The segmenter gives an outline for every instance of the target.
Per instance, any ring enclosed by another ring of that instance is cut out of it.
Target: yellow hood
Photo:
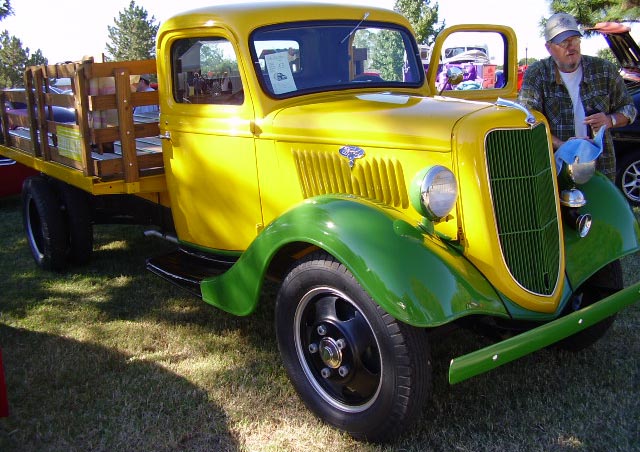
[[[363,146],[367,145],[386,148],[419,150],[426,149],[446,152],[451,150],[451,132],[456,122],[466,115],[489,106],[489,104],[441,97],[431,98],[390,93],[372,93],[366,94],[340,96],[329,100],[295,105],[276,111],[270,125],[264,124],[262,131],[278,137],[281,141],[341,143]]]

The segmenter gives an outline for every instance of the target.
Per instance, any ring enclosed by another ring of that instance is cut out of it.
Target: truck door
[[[250,128],[253,112],[249,98],[245,99],[244,70],[237,57],[238,53],[229,36],[221,29],[218,35],[207,29],[206,36],[198,32],[165,38],[161,46],[163,54],[157,57],[166,86],[162,87],[160,128],[164,135],[163,148],[165,167],[173,217],[180,241],[214,250],[243,251],[257,234],[257,229],[262,222],[259,198],[254,141]]]
[[[438,36],[433,46],[427,74],[430,88],[435,94],[440,93],[444,96],[494,102],[500,97],[514,100],[517,96],[517,42],[515,34],[510,27],[496,25],[456,25],[442,31]],[[448,82],[446,75],[450,69],[462,71],[463,77],[461,82],[455,85]]]

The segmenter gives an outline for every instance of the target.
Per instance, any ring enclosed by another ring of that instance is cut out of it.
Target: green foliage
[[[614,65],[619,66],[619,62],[609,47],[604,49],[599,49],[596,55],[596,56],[603,59],[607,60],[614,64]]]
[[[640,3],[636,0],[549,0],[549,7],[551,12],[565,12],[574,16],[579,23],[585,27],[589,27],[601,22],[611,21],[618,22],[636,22],[640,20]],[[541,22],[541,28],[544,26],[545,18]],[[587,31],[587,35],[592,33]]]
[[[394,10],[401,13],[408,19],[412,26],[419,44],[427,44],[429,45],[433,43],[437,34],[445,28],[445,24],[444,20],[438,27],[438,13],[439,7],[437,2],[431,7],[431,0],[396,0]]]
[[[398,32],[389,30],[383,30],[372,37],[375,43],[371,58],[372,61],[371,66],[379,71],[382,78],[388,81],[402,81],[403,77],[404,51],[404,46],[402,41],[402,37]]]
[[[200,50],[200,58],[202,75],[211,72],[217,74],[221,74],[224,72],[235,73],[237,70],[237,61],[233,58],[224,55],[234,55],[232,45],[227,41],[220,41],[218,42],[213,42],[203,45]]]
[[[17,37],[9,35],[8,31],[4,30],[0,35],[0,87],[5,88],[24,87],[24,71],[27,66],[42,64],[46,64],[47,60],[39,49],[31,56],[28,48],[22,48],[22,42]]]
[[[133,0],[132,0],[128,8],[119,13],[119,17],[114,19],[115,26],[108,26],[108,32],[110,43],[106,43],[106,48],[112,59],[116,61],[148,59],[155,57],[155,38],[159,28],[159,24],[154,24],[155,20],[154,15],[148,20],[148,12],[142,7],[138,7]]]
[[[13,12],[12,8],[10,4],[10,0],[4,0],[0,6],[0,20],[4,19],[6,17],[13,14]]]
[[[528,58],[523,58],[518,61],[518,65],[521,66],[527,66],[532,64],[537,61],[538,61],[538,59],[530,57]]]

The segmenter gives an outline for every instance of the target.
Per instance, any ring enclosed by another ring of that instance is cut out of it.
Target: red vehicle
[[[18,194],[21,192],[23,180],[30,176],[38,173],[36,171],[17,162],[8,158],[0,157],[0,197]]]

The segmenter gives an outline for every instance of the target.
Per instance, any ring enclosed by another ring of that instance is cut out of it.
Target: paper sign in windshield
[[[297,90],[288,58],[288,52],[279,52],[277,53],[269,54],[265,55],[265,61],[268,73],[274,94],[281,94]]]

